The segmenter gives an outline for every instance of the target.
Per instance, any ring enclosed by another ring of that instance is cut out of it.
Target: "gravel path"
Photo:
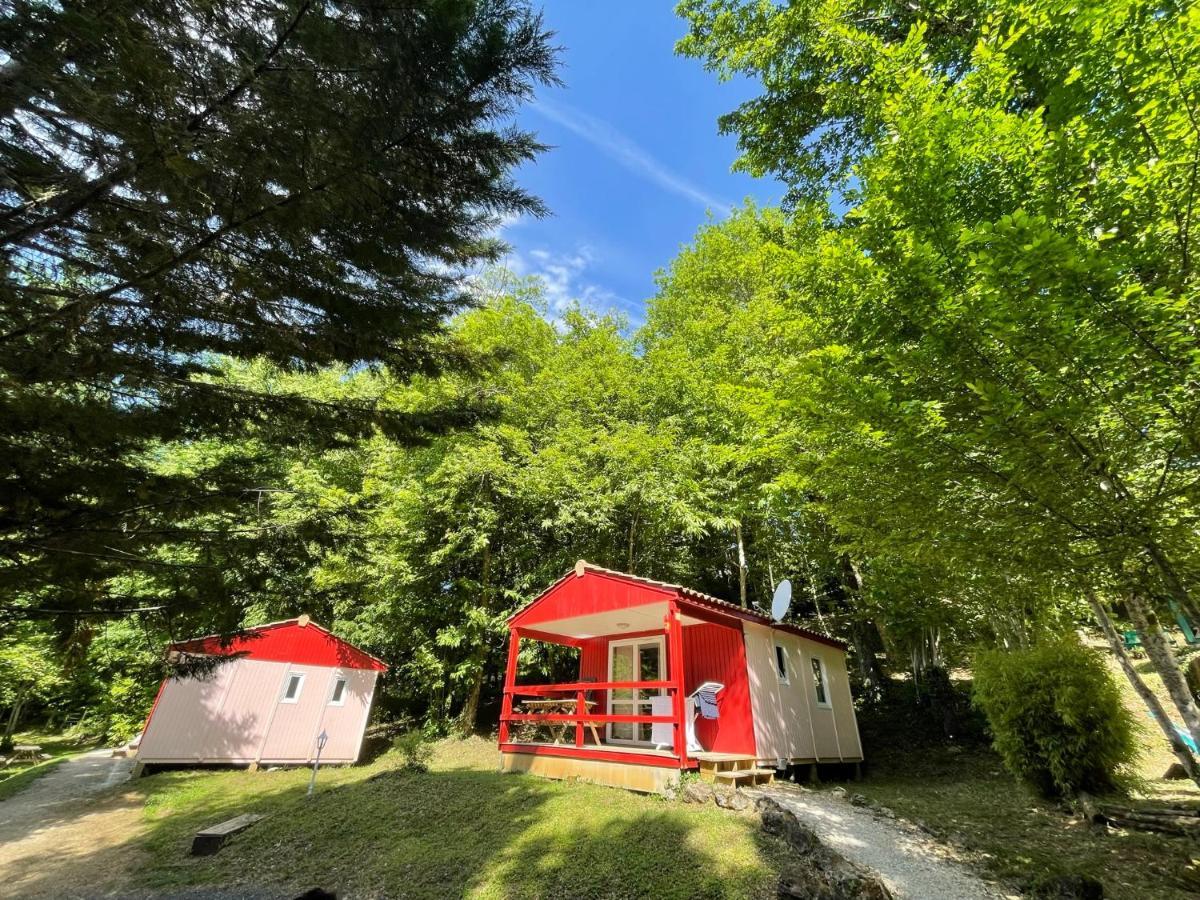
[[[804,790],[788,784],[745,791],[752,796],[767,795],[794,813],[821,838],[826,845],[851,860],[876,871],[899,900],[994,900],[1011,896],[985,882],[954,859],[945,848],[930,840],[913,827],[878,817],[866,809],[857,807],[829,793]]]
[[[57,819],[61,807],[122,783],[129,779],[134,759],[113,758],[111,749],[100,749],[67,760],[52,767],[49,772],[31,783],[27,788],[0,803],[0,841],[13,840]]]
[[[129,778],[133,760],[111,757],[110,750],[99,750],[61,762],[18,794],[0,802],[0,898],[63,900],[119,895],[106,890],[104,885],[123,881],[126,872],[139,862],[137,854],[124,845],[144,827],[140,803],[119,788]]]

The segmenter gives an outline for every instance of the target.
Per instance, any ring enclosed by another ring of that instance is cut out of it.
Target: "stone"
[[[681,799],[686,803],[707,803],[713,800],[714,794],[714,790],[711,784],[700,781],[690,781],[682,788],[681,795]]]
[[[1186,780],[1188,776],[1186,769],[1180,762],[1174,762],[1161,777],[1165,780]]]
[[[764,797],[756,803],[762,815],[763,830],[784,840],[798,854],[794,864],[781,876],[776,893],[783,900],[893,900],[893,895],[876,873],[847,859],[825,845],[813,831],[801,822],[797,816],[773,799]]]
[[[720,807],[739,811],[747,809],[751,806],[751,801],[745,794],[736,789],[718,790],[714,791],[714,797],[716,804]]]
[[[1090,876],[1078,874],[1046,876],[1038,879],[1028,886],[1026,890],[1027,896],[1041,900],[1103,900],[1104,894],[1103,884]]]

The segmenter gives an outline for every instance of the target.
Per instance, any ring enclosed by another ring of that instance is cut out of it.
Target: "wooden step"
[[[738,785],[747,784],[751,785],[764,784],[771,784],[775,774],[775,770],[762,768],[751,768],[717,772],[713,773],[713,781]]]
[[[702,780],[713,782],[718,775],[745,774],[750,773],[757,769],[758,764],[756,758],[730,754],[705,753],[696,757],[699,768],[699,773]]]

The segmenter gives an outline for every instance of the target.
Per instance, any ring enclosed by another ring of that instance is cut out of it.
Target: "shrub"
[[[429,761],[432,756],[432,749],[427,742],[424,733],[419,730],[410,730],[397,737],[393,743],[393,748],[403,756],[402,768],[406,770],[422,772],[427,770]]]
[[[1131,717],[1122,704],[1117,684],[1100,655],[1082,646],[1074,635],[1020,651],[985,651],[976,656],[974,702],[986,715],[995,746],[1008,769],[1047,797],[1068,795],[1080,790],[1102,792],[1117,787],[1121,768],[1133,760],[1136,752]]]

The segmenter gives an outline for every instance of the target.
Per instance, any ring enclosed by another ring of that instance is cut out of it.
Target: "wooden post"
[[[685,767],[687,751],[686,738],[684,690],[685,681],[683,663],[682,629],[678,604],[671,600],[666,620],[666,640],[668,656],[669,679],[674,683],[673,700],[674,734],[674,751],[679,760],[680,769]]]
[[[578,691],[576,698],[576,712],[579,717],[576,723],[576,729],[575,746],[580,749],[583,746],[584,738],[584,724],[583,717],[586,713],[585,696],[583,691]]]
[[[501,718],[499,732],[499,739],[501,744],[507,743],[509,739],[509,724],[508,720],[512,713],[512,689],[515,683],[517,664],[519,654],[520,636],[516,628],[511,628],[502,701]]]

